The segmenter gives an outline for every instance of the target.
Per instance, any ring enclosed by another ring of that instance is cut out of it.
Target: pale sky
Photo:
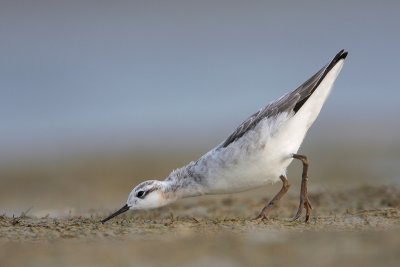
[[[375,121],[390,128],[398,123],[400,90],[397,79],[400,68],[400,2],[395,1],[142,1],[10,1],[0,0],[0,129],[0,157],[10,153],[23,153],[27,150],[58,149],[88,145],[120,144],[126,142],[145,144],[157,140],[175,140],[198,138],[223,139],[242,121],[262,106],[295,88],[324,65],[342,48],[349,51],[347,62],[321,115],[322,128],[334,120],[348,124]]]

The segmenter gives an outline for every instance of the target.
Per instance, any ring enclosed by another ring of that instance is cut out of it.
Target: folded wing
[[[272,117],[284,112],[290,113],[291,112],[297,113],[304,104],[318,87],[321,82],[333,67],[342,59],[346,58],[347,54],[344,50],[341,50],[333,59],[330,63],[325,66],[295,90],[285,95],[276,101],[269,104],[251,116],[238,127],[221,145],[221,147],[226,147],[241,138],[246,133],[252,129],[261,121],[267,118]]]

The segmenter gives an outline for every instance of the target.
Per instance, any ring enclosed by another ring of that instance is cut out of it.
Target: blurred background
[[[75,210],[82,210],[119,207],[135,183],[150,178],[164,178],[171,170],[196,159],[223,140],[246,118],[261,107],[299,85],[332,59],[340,49],[349,50],[349,57],[331,95],[300,150],[310,158],[310,190],[337,190],[364,185],[399,185],[400,161],[399,87],[397,78],[400,67],[399,1],[227,1],[223,0],[203,1],[36,1],[0,0],[0,213],[17,214],[32,207],[31,214],[63,215]],[[300,180],[300,165],[293,164],[289,171],[290,180],[298,187]],[[279,184],[269,190],[277,191]]]

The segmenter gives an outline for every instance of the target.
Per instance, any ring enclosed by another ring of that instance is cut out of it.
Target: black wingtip
[[[343,60],[347,58],[348,52],[343,49],[342,50],[338,52],[331,62],[330,62],[326,68],[325,73],[323,76],[324,76],[341,60]]]
[[[334,60],[338,61],[342,59],[346,59],[346,58],[348,54],[348,52],[343,49],[336,55]]]
[[[333,69],[336,64],[342,60],[346,59],[348,52],[343,49],[342,50],[338,52],[332,60],[325,68],[322,75],[319,79],[314,85],[312,90],[310,90],[308,96],[304,97],[295,105],[294,109],[293,109],[296,114],[297,112],[309,98],[322,81],[329,72]]]

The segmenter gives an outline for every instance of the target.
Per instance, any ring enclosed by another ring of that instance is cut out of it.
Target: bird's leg
[[[283,184],[281,189],[273,198],[262,210],[259,215],[255,218],[255,220],[259,219],[263,220],[268,219],[267,217],[269,212],[273,207],[289,189],[290,185],[287,179],[284,175],[281,175],[280,178],[282,180]]]
[[[308,172],[308,162],[307,157],[303,155],[293,154],[293,158],[296,159],[301,160],[303,164],[302,180],[301,185],[300,198],[300,202],[299,207],[296,214],[293,219],[293,221],[297,220],[300,216],[303,210],[303,206],[306,210],[306,215],[305,222],[308,222],[311,213],[312,207],[308,198],[307,190]]]

